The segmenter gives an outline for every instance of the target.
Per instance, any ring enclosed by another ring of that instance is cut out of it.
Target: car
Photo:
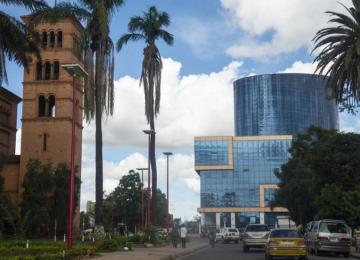
[[[223,228],[221,231],[222,241],[225,243],[229,243],[231,241],[238,243],[240,239],[240,234],[238,229],[236,228]]]
[[[299,231],[292,229],[275,229],[270,232],[267,240],[265,248],[265,260],[271,260],[276,257],[290,257],[299,258],[303,260],[308,260],[306,242],[302,235]]]
[[[222,234],[221,230],[217,229],[216,231],[215,238],[215,242],[223,241],[222,240]]]
[[[313,221],[307,225],[306,230],[305,239],[306,237],[308,247],[310,252],[316,254],[314,255],[319,255],[323,252],[333,252],[339,254],[343,254],[345,258],[349,257],[351,249],[351,228],[347,226],[345,221],[339,220],[324,219],[324,220]]]
[[[246,226],[243,237],[243,252],[248,252],[250,248],[259,247],[265,247],[267,240],[269,232],[269,229],[267,225],[261,224],[250,224]]]

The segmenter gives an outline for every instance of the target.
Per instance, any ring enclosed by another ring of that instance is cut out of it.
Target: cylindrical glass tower
[[[235,136],[242,136],[286,135],[295,135],[306,130],[311,125],[315,125],[324,128],[338,129],[338,109],[335,100],[329,100],[324,77],[311,74],[295,74],[272,74],[260,75],[242,78],[234,82],[234,94]]]

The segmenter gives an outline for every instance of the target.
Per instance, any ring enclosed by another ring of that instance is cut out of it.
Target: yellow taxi
[[[305,240],[301,234],[297,230],[289,229],[275,229],[270,232],[265,248],[265,260],[271,260],[277,257],[290,257],[299,258],[303,260],[308,260],[307,253],[307,249],[306,245]]]

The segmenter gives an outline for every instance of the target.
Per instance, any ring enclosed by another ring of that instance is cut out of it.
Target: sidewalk
[[[352,257],[360,259],[360,253],[356,252],[355,247],[352,247],[351,250],[351,255]]]
[[[181,243],[179,243],[178,248],[173,248],[171,245],[163,247],[153,248],[134,248],[133,251],[123,252],[102,253],[102,255],[95,259],[102,260],[113,260],[117,259],[126,260],[160,260],[175,259],[192,253],[205,248],[209,247],[209,243],[207,239],[203,239],[191,237],[189,242],[186,245],[185,249],[181,248]]]

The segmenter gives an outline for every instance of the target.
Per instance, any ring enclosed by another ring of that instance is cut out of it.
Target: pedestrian
[[[174,225],[172,230],[171,232],[171,236],[173,247],[173,248],[177,248],[177,246],[179,238],[179,229],[177,225]]]
[[[187,230],[185,226],[186,225],[182,225],[181,229],[180,230],[180,235],[182,244],[182,248],[186,248],[186,244]]]
[[[216,239],[216,235],[214,230],[212,230],[209,234],[209,242],[212,248],[215,247]]]
[[[360,251],[360,226],[358,226],[354,231],[355,238],[356,244],[356,252],[359,253]]]

